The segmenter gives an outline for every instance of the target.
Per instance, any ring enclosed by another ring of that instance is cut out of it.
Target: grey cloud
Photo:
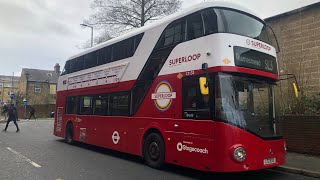
[[[38,35],[43,34],[49,35],[47,34],[54,33],[60,35],[71,35],[72,33],[68,25],[63,23],[60,19],[48,18],[46,14],[41,14],[30,11],[29,9],[12,3],[0,2],[0,21],[1,25],[0,27],[0,31],[8,32],[12,32],[28,34],[34,34]],[[42,11],[45,12],[47,11]]]
[[[35,21],[37,17],[36,16],[35,14],[28,10],[22,7],[13,4],[2,2],[0,2],[0,15],[1,29],[10,30],[27,30],[31,28],[31,23]]]

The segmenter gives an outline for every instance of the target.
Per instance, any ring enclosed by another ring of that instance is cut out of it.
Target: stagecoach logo
[[[250,45],[255,48],[259,49],[263,49],[269,51],[271,50],[271,47],[263,43],[256,41],[247,39],[246,41],[247,45]]]
[[[116,131],[114,131],[112,136],[112,140],[114,144],[118,144],[118,143],[120,140],[120,136],[118,132]]]
[[[180,142],[178,143],[177,144],[177,149],[179,152],[183,151],[187,151],[191,153],[193,152],[198,153],[204,154],[208,154],[208,150],[205,148],[198,148],[189,146],[184,144]]]
[[[176,92],[173,92],[173,91],[172,87],[168,81],[161,81],[157,86],[154,93],[152,93],[152,97],[151,97],[154,101],[154,103],[156,107],[160,112],[164,112],[169,109],[172,103],[173,99],[177,98],[176,97]]]

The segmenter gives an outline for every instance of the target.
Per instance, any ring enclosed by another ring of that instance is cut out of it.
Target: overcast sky
[[[76,47],[80,45],[90,38],[90,28],[81,28],[79,24],[82,23],[83,19],[89,16],[91,11],[90,6],[91,0],[0,0],[0,75],[11,75],[15,72],[15,75],[20,75],[21,69],[26,68],[42,69],[51,70],[56,63],[63,65],[67,58],[82,50]],[[289,11],[300,7],[320,1],[320,0],[226,0],[236,2],[257,12],[263,18]],[[182,9],[194,5],[204,0],[184,0]]]

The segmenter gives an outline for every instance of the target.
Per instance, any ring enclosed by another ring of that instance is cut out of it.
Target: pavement
[[[291,173],[316,178],[320,178],[320,156],[310,155],[306,154],[302,154],[291,152],[287,152],[286,161],[287,162],[283,165],[275,168],[270,169],[274,171],[275,171]],[[27,121],[35,121],[33,120],[34,119],[30,120],[21,119],[20,121],[22,122]],[[4,119],[1,116],[0,121],[0,123],[5,123]],[[49,118],[45,120],[53,120],[53,118]]]
[[[320,178],[320,156],[319,156],[304,154],[289,152],[287,152],[286,160],[286,164],[283,165],[276,168],[274,168],[274,170],[298,174],[306,176]]]

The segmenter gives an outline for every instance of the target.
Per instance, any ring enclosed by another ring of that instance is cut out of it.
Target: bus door
[[[170,152],[173,152],[170,157],[174,163],[193,167],[198,166],[203,169],[204,168],[209,169],[210,160],[213,152],[213,129],[212,116],[211,114],[213,105],[211,105],[213,96],[209,95],[203,95],[200,93],[199,82],[199,77],[187,77],[182,80],[182,96],[181,100],[182,104],[182,119],[172,120],[169,124],[170,131],[172,134],[172,139],[169,145],[171,149]]]

